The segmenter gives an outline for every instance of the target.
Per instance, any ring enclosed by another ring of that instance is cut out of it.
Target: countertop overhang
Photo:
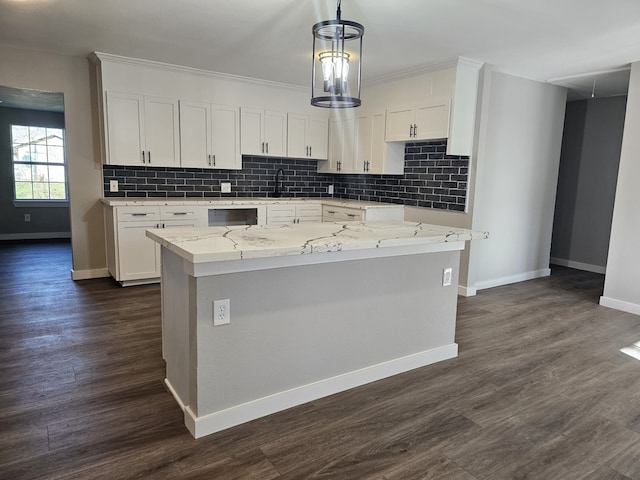
[[[358,252],[377,252],[371,256],[393,255],[404,249],[409,253],[413,252],[438,251],[464,248],[464,241],[488,238],[488,233],[421,223],[394,221],[378,221],[374,222],[316,222],[272,227],[268,226],[227,226],[219,227],[150,229],[145,232],[147,236],[193,265],[215,262],[244,261],[256,259],[319,256],[323,254],[350,252],[356,254],[352,258],[361,257]],[[326,254],[323,259],[315,258],[311,263],[322,261],[334,261]]]

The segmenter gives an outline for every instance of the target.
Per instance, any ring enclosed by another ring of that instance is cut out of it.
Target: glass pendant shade
[[[362,40],[365,28],[359,23],[340,19],[340,3],[338,3],[337,19],[320,22],[315,24],[312,29],[313,41],[312,92],[311,105],[329,108],[345,108],[361,106],[361,76]],[[320,89],[320,77],[322,81],[322,93],[316,96],[316,80]],[[350,71],[356,73],[355,78],[350,78]]]

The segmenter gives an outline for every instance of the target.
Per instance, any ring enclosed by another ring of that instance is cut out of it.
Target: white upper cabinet
[[[178,101],[170,98],[150,97],[141,95],[115,92],[106,92],[107,146],[107,163],[119,165],[179,166]]]
[[[352,173],[356,171],[355,166],[355,117],[348,115],[340,115],[329,119],[329,148],[327,161],[322,161],[318,162],[318,172],[323,173]]]
[[[241,108],[241,154],[286,157],[287,137],[287,114],[283,112],[279,112],[245,107]]]
[[[240,139],[239,108],[231,106],[213,105],[206,103],[186,101],[180,100],[180,146],[181,166],[186,167],[228,169],[242,169],[242,162],[240,152]]]
[[[328,122],[327,118],[289,113],[287,125],[287,153],[288,157],[326,160],[328,152]]]
[[[415,141],[447,138],[449,134],[450,109],[451,101],[448,97],[441,99],[435,99],[427,104],[405,107],[392,107],[387,110],[387,114],[386,133],[385,137],[386,141]]]
[[[356,172],[375,174],[404,174],[404,144],[385,142],[385,129],[386,119],[385,112],[379,111],[372,113],[363,113],[358,116],[356,124],[356,158],[354,166]]]

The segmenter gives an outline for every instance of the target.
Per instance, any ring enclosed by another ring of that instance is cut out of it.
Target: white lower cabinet
[[[365,216],[365,211],[357,208],[339,207],[335,206],[325,205],[322,209],[322,222],[327,222],[359,221],[363,221]]]
[[[319,204],[277,204],[277,205],[267,205],[267,225],[273,226],[291,224],[314,222],[322,222],[322,206]]]
[[[204,207],[192,206],[125,206],[121,207],[105,207],[105,217],[107,240],[107,263],[109,271],[112,277],[124,286],[146,283],[158,282],[161,274],[160,251],[158,244],[146,237],[146,230],[156,228],[187,227],[206,226]]]
[[[404,221],[404,205],[385,205],[385,208],[371,207],[359,208],[329,205],[322,205],[322,222],[329,222],[360,221],[364,222],[377,221]]]

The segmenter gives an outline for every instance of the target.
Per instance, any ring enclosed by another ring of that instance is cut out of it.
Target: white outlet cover
[[[222,182],[221,185],[221,192],[224,193],[230,193],[231,191],[231,183],[227,182]]]
[[[109,187],[109,191],[112,192],[118,192],[118,180],[110,180]]]
[[[334,187],[333,185],[329,185],[328,188],[328,192],[326,192],[330,195],[333,195],[334,193]]]
[[[449,268],[445,268],[443,271],[443,275],[442,284],[444,286],[450,286],[452,283],[452,269],[450,266]]]
[[[230,323],[230,299],[226,299],[222,300],[217,300],[213,302],[213,325],[216,326],[225,325]]]

